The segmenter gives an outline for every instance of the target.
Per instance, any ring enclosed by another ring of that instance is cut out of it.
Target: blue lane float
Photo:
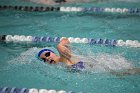
[[[35,37],[37,36],[33,37],[32,41],[35,42],[60,42],[60,38],[58,37],[54,37],[54,38],[47,36],[49,37],[44,36],[46,37]]]
[[[121,40],[109,39],[105,39],[97,38],[99,39],[89,38],[82,38],[76,37],[78,38],[71,37],[67,37],[68,41],[69,39],[70,43],[80,43],[94,45],[96,44],[97,45],[113,46],[123,46],[136,47],[140,47],[140,42],[136,40],[127,40],[125,41]],[[44,42],[48,43],[50,42],[57,43],[61,41],[61,39],[66,38],[66,37],[56,37],[44,36],[38,37],[40,36],[29,36],[19,35],[21,36],[17,35],[13,35],[15,36],[9,35],[1,35],[0,37],[0,41],[13,42]]]
[[[9,87],[5,87],[0,89],[0,93],[7,93],[9,91],[8,88]]]
[[[8,93],[16,93],[17,92],[17,88],[15,87],[11,88],[11,91]]]
[[[21,89],[15,87],[11,88],[7,87],[2,88],[0,89],[0,93],[29,93],[29,89],[25,88],[21,88]]]
[[[64,6],[60,7],[50,7],[46,6],[48,7],[36,6],[32,7],[34,6],[14,6],[8,5],[10,6],[6,5],[0,5],[0,10],[14,10],[21,11],[25,11],[34,12],[32,11],[45,12],[53,11],[57,12],[55,11],[66,12],[102,12],[117,13],[123,13],[136,14],[140,13],[140,8],[108,8],[94,7],[87,7],[89,8],[85,7],[62,7]]]

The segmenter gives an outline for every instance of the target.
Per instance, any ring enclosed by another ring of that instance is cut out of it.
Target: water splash
[[[118,70],[129,69],[133,67],[132,63],[127,60],[123,56],[119,54],[115,55],[116,54],[110,54],[104,53],[96,54],[96,55],[89,49],[89,50],[85,51],[89,53],[85,54],[83,54],[79,49],[79,53],[78,51],[75,51],[73,52],[78,54],[73,54],[73,57],[71,57],[75,59],[75,58],[79,59],[78,58],[84,62],[86,67],[86,70],[90,71],[99,72],[107,71],[112,70]],[[35,66],[33,67],[35,67],[40,64],[41,65],[45,63],[41,62],[40,61],[37,57],[37,53],[41,50],[41,48],[33,47],[35,48],[30,48],[30,49],[22,53],[21,53],[19,57],[12,59],[14,60],[9,61],[9,64],[16,65],[31,64]],[[58,51],[54,48],[53,47],[49,47],[49,49],[51,49],[55,51],[55,52]],[[60,65],[56,68],[58,69],[59,67],[60,69],[64,67],[65,66]],[[53,68],[53,66],[45,65],[51,69]],[[38,66],[37,68],[39,68]]]
[[[71,46],[73,51],[74,56],[73,54],[73,56],[76,58],[78,58],[84,62],[86,66],[86,70],[91,71],[95,73],[101,72],[105,72],[116,71],[121,70],[130,69],[134,67],[132,63],[124,57],[122,56],[124,55],[119,53],[115,54],[111,54],[102,52],[98,53],[94,53],[93,50],[94,49],[92,49],[88,46],[82,47],[86,49],[82,49],[85,50],[83,51],[82,52],[80,48],[78,48]]]

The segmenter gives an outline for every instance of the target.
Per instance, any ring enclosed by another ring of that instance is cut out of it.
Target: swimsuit
[[[80,71],[83,71],[85,67],[84,63],[81,61],[77,62],[76,64],[72,65],[71,64],[72,70]]]

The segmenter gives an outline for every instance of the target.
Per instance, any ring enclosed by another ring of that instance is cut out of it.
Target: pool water
[[[84,72],[76,72],[70,71],[63,65],[53,65],[45,64],[37,59],[36,55],[39,50],[46,47],[54,50],[58,54],[56,49],[57,43],[22,43],[4,42],[0,42],[0,79],[0,87],[8,86],[11,87],[18,87],[35,88],[42,89],[40,88],[50,89],[70,91],[89,93],[126,93],[140,93],[140,74],[121,76],[112,75],[106,68],[108,68],[114,71],[122,71],[129,68],[140,67],[140,48],[124,47],[109,47],[97,45],[79,44],[73,44],[71,45],[77,48],[73,48],[74,53],[85,58],[83,59],[92,64],[96,65],[92,68],[87,67]],[[104,38],[113,39],[120,40],[118,39],[127,40],[138,40],[140,43],[140,25],[140,14],[124,14],[102,13],[73,13],[51,12],[30,12],[18,11],[4,10],[0,10],[0,35],[23,35],[40,36],[65,37],[96,38]],[[140,6],[139,0],[130,1],[130,0],[116,0],[112,1],[106,1],[82,4],[77,4],[65,5],[68,6],[73,6],[88,7],[92,6],[105,7],[116,7],[135,8]],[[30,5],[34,6],[39,4],[29,3],[24,1],[18,0],[13,0],[17,2],[17,3],[10,0],[1,0],[0,5]],[[79,49],[81,52],[76,51]]]

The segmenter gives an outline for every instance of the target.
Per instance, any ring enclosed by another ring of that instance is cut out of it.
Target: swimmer
[[[56,5],[68,3],[72,3],[85,2],[90,2],[92,0],[28,0],[26,1],[31,1],[32,2],[44,4],[51,5]]]
[[[84,64],[80,59],[76,59],[72,58],[72,54],[69,46],[70,43],[68,39],[67,38],[63,38],[59,43],[57,46],[57,49],[59,53],[59,56],[54,53],[55,52],[49,49],[41,49],[43,50],[39,51],[38,56],[40,59],[43,59],[41,60],[50,64],[55,64],[61,62],[65,64],[69,67],[71,67],[77,69],[83,69],[85,68]]]
[[[59,43],[57,46],[57,49],[59,53],[59,56],[54,53],[55,52],[49,49],[43,49],[39,51],[38,56],[43,61],[46,63],[52,64],[56,64],[61,62],[62,63],[66,64],[66,66],[68,66],[70,68],[78,70],[84,70],[87,65],[92,68],[94,68],[95,64],[90,64],[86,63],[81,60],[76,58],[77,59],[72,58],[72,51],[70,49],[69,45],[70,43],[68,39],[67,38],[63,38]],[[103,65],[104,69],[113,75],[119,76],[123,76],[136,74],[140,74],[140,68],[133,68],[125,69],[125,70],[118,72],[120,71],[116,71],[109,69],[111,68],[108,68]],[[99,63],[95,60],[91,60],[93,61],[97,63]]]

